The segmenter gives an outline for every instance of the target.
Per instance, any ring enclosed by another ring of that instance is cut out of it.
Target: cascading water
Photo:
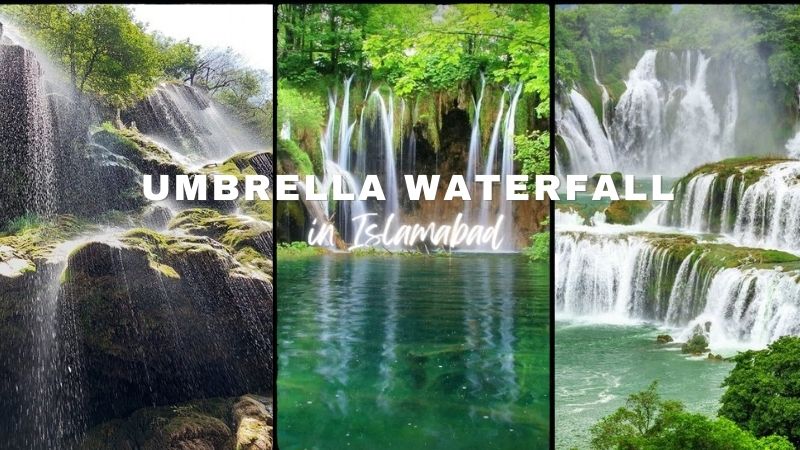
[[[4,180],[0,189],[0,198],[5,199],[0,215],[0,219],[26,213],[49,217],[56,213],[56,180],[54,162],[55,158],[53,121],[41,66],[32,51],[17,45],[0,45],[0,145],[5,151],[0,152],[0,179]]]
[[[477,170],[478,158],[480,151],[480,117],[481,105],[483,100],[485,85],[485,77],[481,72],[481,83],[480,92],[477,100],[473,99],[474,107],[472,123],[472,129],[470,137],[467,163],[466,180],[468,186],[472,186],[475,180],[475,175]]]
[[[564,231],[556,236],[556,309],[562,317],[588,318],[616,323],[646,321],[684,330],[680,337],[688,339],[697,325],[708,328],[712,345],[726,347],[735,346],[762,347],[778,337],[787,334],[800,334],[800,306],[796,303],[800,295],[800,284],[796,282],[797,272],[752,268],[717,268],[708,262],[705,250],[696,250],[684,255],[674,244],[666,245],[670,238],[630,234],[611,234]]]
[[[173,152],[199,164],[223,160],[237,153],[266,148],[267,145],[228,116],[217,103],[199,88],[176,83],[161,83],[152,94],[129,110],[122,112],[123,121],[135,126],[142,133]]]
[[[568,156],[570,170],[575,173],[613,172],[615,165],[615,154],[612,141],[607,137],[590,104],[580,93],[573,89],[568,96],[569,102],[569,107],[556,106],[556,117],[559,135],[569,150],[569,155],[560,155],[562,160]],[[565,167],[557,167],[558,174],[563,176]]]
[[[393,214],[396,218],[400,218],[399,197],[399,190],[395,165],[394,142],[394,116],[393,97],[390,93],[388,109],[381,93],[376,89],[372,94],[377,100],[379,107],[379,111],[383,136],[384,156],[384,171],[385,181],[384,186],[386,193],[386,200],[384,212],[384,216],[388,217]]]
[[[381,178],[381,184],[386,200],[379,203],[366,202],[358,200],[330,203],[326,200],[306,203],[309,212],[319,226],[320,222],[326,224],[335,216],[336,228],[346,242],[352,243],[358,226],[351,219],[364,214],[374,214],[379,218],[385,219],[394,214],[394,224],[403,224],[403,210],[400,200],[399,165],[404,173],[416,174],[417,138],[415,126],[418,117],[417,106],[409,109],[402,98],[398,103],[399,118],[395,117],[395,99],[391,93],[387,95],[378,88],[367,92],[359,106],[358,119],[351,122],[351,86],[354,78],[350,76],[343,81],[344,90],[340,100],[333,91],[328,99],[327,121],[319,141],[324,159],[324,176],[315,180],[316,192],[330,192],[335,174],[341,177],[346,192],[353,193],[360,191],[369,170],[376,170]],[[499,101],[499,109],[494,120],[484,165],[478,164],[478,158],[482,161],[480,119],[486,86],[482,77],[481,89],[474,101],[474,115],[470,128],[469,153],[466,170],[472,181],[480,168],[483,174],[509,176],[514,171],[514,151],[515,117],[518,103],[522,93],[522,84],[506,87]],[[463,211],[462,223],[487,227],[495,224],[490,218],[493,211],[504,216],[501,232],[514,237],[513,203],[505,198],[504,189],[498,189],[500,199],[480,203],[480,210],[472,211],[467,201]],[[514,238],[504,239],[504,251],[514,250]],[[357,145],[352,144],[354,135],[358,137]],[[498,149],[502,142],[502,153],[498,157]],[[501,167],[496,167],[499,158]]]
[[[654,173],[676,176],[698,165],[736,154],[734,130],[738,119],[739,98],[735,76],[729,70],[723,75],[714,73],[715,81],[724,75],[725,81],[721,83],[726,95],[715,100],[709,91],[708,79],[711,60],[702,51],[663,52],[648,50],[641,57],[625,82],[626,90],[619,97],[611,117],[605,111],[610,108],[610,94],[597,77],[593,55],[591,55],[594,81],[601,91],[601,118],[597,115],[588,100],[575,89],[569,91],[568,98],[558,103],[556,112],[559,135],[564,141],[566,155],[560,155],[561,167],[557,168],[557,173],[605,173],[611,171],[645,174]]]
[[[514,219],[512,209],[512,202],[506,196],[506,191],[505,184],[508,177],[514,173],[514,150],[515,122],[517,105],[522,91],[523,85],[519,83],[515,88],[506,116],[503,137],[503,150],[501,170],[501,178],[503,187],[501,201],[498,213],[503,217],[503,222],[501,226],[501,235],[506,237],[503,242],[503,250],[513,250],[514,243],[510,237],[514,235]]]
[[[743,245],[765,248],[773,248],[793,252],[800,252],[800,185],[796,182],[800,177],[800,162],[788,161],[775,164],[765,169],[746,166],[722,178],[715,173],[694,175],[687,181],[680,181],[675,187],[675,198],[660,215],[659,221],[662,225],[678,227],[700,233],[723,233],[729,239]],[[745,179],[753,173],[759,174],[758,180],[748,183]]]
[[[494,174],[494,165],[496,157],[496,153],[499,142],[501,126],[505,105],[506,92],[505,90],[501,96],[497,115],[494,123],[484,168],[484,175],[490,175]],[[479,225],[487,226],[489,222],[489,215],[491,207],[491,203],[487,201],[481,201],[479,221]]]

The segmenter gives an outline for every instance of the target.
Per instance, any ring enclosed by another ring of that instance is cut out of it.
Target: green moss
[[[118,129],[108,123],[103,123],[92,136],[93,141],[105,147],[114,153],[123,156],[132,162],[142,173],[173,175],[185,173],[185,169],[175,162],[169,152],[143,136],[137,130],[125,128]]]
[[[605,211],[606,223],[617,224],[631,225],[643,219],[652,208],[652,202],[645,200],[623,200],[613,200]]]
[[[309,154],[304,151],[294,142],[290,140],[282,139],[278,141],[278,147],[277,155],[287,173],[295,174],[301,176],[314,175],[314,167],[311,161]],[[288,165],[291,167],[286,167]]]
[[[708,351],[708,340],[702,333],[697,333],[692,336],[692,338],[681,346],[682,353],[688,354],[699,355]]]
[[[73,238],[82,232],[91,230],[93,226],[82,220],[70,215],[62,215],[48,221],[27,218],[20,220],[12,221],[13,226],[6,228],[0,235],[0,247],[11,247],[17,255],[32,261],[47,257],[58,244]]]
[[[699,175],[716,173],[722,178],[741,172],[747,172],[754,171],[749,175],[746,174],[746,180],[750,184],[758,180],[763,174],[763,170],[769,166],[783,162],[789,161],[789,159],[783,156],[742,156],[723,160],[699,166],[691,171],[680,180],[687,182],[692,178]]]

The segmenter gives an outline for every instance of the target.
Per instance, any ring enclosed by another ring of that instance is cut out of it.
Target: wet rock
[[[143,211],[141,220],[143,225],[150,229],[163,230],[167,228],[173,216],[172,212],[169,208],[158,205],[151,205]]]
[[[237,398],[220,398],[194,401],[169,407],[139,409],[128,417],[103,423],[90,430],[79,447],[82,450],[104,450],[110,448],[125,450],[177,449],[186,450],[270,450],[272,446],[272,407],[270,399],[254,395],[247,395]]]
[[[272,225],[268,222],[244,215],[226,215],[211,209],[191,209],[180,212],[169,224],[170,229],[180,229],[193,235],[210,237],[215,240],[229,246],[234,250],[239,251],[249,247],[260,253],[268,259],[272,259],[273,250]]]
[[[233,406],[232,414],[236,432],[234,449],[239,450],[268,450],[272,448],[272,404],[268,398],[246,395],[239,398]]]
[[[718,354],[709,353],[708,355],[708,359],[711,361],[725,361],[725,359],[722,355]]]
[[[685,354],[700,355],[708,351],[708,338],[703,334],[703,330],[699,326],[695,328],[693,336],[685,343],[681,347],[681,351]]]
[[[32,212],[43,215],[55,213],[55,177],[53,163],[54,155],[52,121],[46,98],[40,65],[32,52],[18,45],[1,45],[0,50],[0,181],[0,226],[11,218]]]
[[[673,338],[669,335],[664,334],[662,335],[658,335],[656,338],[656,342],[659,344],[667,344],[673,342]]]
[[[207,237],[184,237],[166,236],[144,229],[131,231],[116,244],[92,242],[71,253],[63,278],[64,307],[79,325],[76,339],[82,358],[83,399],[90,424],[112,417],[122,417],[143,406],[172,404],[196,398],[237,395],[247,392],[268,392],[272,384],[271,332],[272,288],[268,275],[241,264],[229,253],[226,247]]]
[[[652,202],[645,200],[626,200],[613,200],[605,211],[606,222],[612,224],[632,225],[643,219],[652,208]]]

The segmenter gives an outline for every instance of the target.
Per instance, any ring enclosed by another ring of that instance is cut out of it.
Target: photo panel
[[[274,368],[272,194],[273,90],[272,71],[273,9],[270,5],[50,5],[0,5],[0,447],[12,449],[215,449],[272,448]]]
[[[550,173],[550,9],[549,5],[286,4],[278,6],[277,174],[276,199],[278,346],[278,444],[284,448],[548,448],[551,443],[549,202],[534,199],[532,176]]]
[[[797,406],[798,353],[800,346],[799,230],[798,94],[796,5],[558,5],[555,10],[555,69],[556,171],[565,192],[578,183],[586,189],[555,204],[555,381],[556,448],[795,448],[800,440],[792,410]]]

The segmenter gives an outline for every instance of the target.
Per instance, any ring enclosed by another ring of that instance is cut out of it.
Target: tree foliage
[[[127,107],[149,95],[158,83],[165,80],[176,80],[203,87],[246,125],[267,139],[271,139],[272,120],[271,77],[266,72],[254,70],[244,65],[241,57],[231,49],[204,49],[188,40],[177,41],[157,32],[148,32],[145,24],[135,21],[130,9],[121,5],[61,5],[0,5],[0,12],[7,15],[49,55],[66,73],[78,92],[92,95],[106,104],[118,109]]]
[[[114,107],[122,107],[130,104],[148,94],[161,72],[162,63],[154,37],[146,33],[142,25],[135,23],[128,8],[118,5],[97,5],[81,6],[63,5],[20,5],[8,6],[5,10],[30,32],[52,56],[66,68],[72,82],[79,91],[93,93]]]
[[[453,89],[470,80],[477,80],[481,72],[498,83],[524,83],[526,93],[539,96],[537,113],[545,118],[549,113],[549,9],[547,5],[484,5],[474,4],[441,6],[427,5],[324,5],[285,5],[279,5],[279,70],[283,79],[297,86],[313,82],[321,76],[330,76],[338,80],[342,74],[369,74],[369,78],[388,82],[396,94],[409,98],[428,93]]]
[[[718,414],[729,419],[758,436],[765,436],[776,434],[787,436],[796,446],[800,446],[800,337],[781,337],[764,350],[742,352],[734,358],[736,365],[722,384],[727,388],[721,400],[722,406]]]
[[[598,422],[591,430],[592,437],[591,444],[593,449],[661,450],[705,449],[710,450],[791,450],[794,446],[785,438],[774,434],[760,439],[749,432],[740,428],[733,422],[725,418],[713,419],[700,414],[687,413],[681,403],[668,400],[662,400],[657,391],[657,383],[653,382],[646,390],[629,395],[625,406]]]

